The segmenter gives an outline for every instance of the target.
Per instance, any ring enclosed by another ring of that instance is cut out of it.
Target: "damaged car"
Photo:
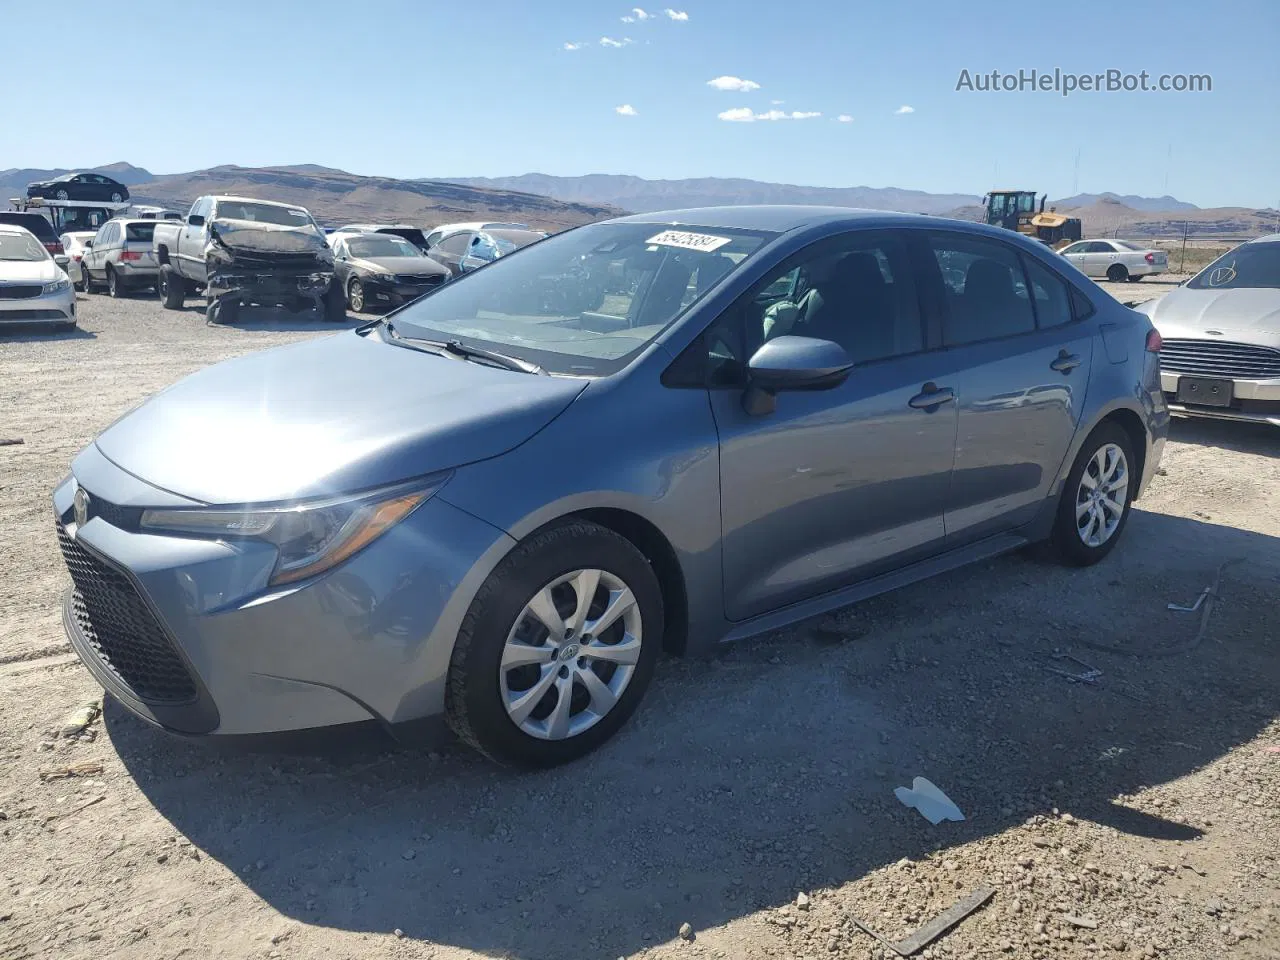
[[[344,295],[334,282],[334,257],[321,229],[306,208],[292,204],[230,196],[207,196],[197,199],[183,221],[157,223],[152,244],[159,267],[158,291],[166,309],[181,309],[187,296],[204,290],[208,321],[216,323],[235,323],[242,305],[279,306],[297,312],[315,307],[330,321],[346,319]]]

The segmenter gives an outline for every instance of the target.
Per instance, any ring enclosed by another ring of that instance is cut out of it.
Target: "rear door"
[[[958,418],[955,457],[945,517],[949,545],[956,546],[1029,523],[1045,500],[1065,458],[1080,419],[1092,361],[1093,331],[1088,321],[1074,319],[1069,284],[1037,258],[997,239],[965,233],[921,230],[923,270],[931,272],[932,305],[939,311],[944,348],[938,355],[937,384],[955,390]]]
[[[920,400],[935,363],[927,346],[906,240],[896,231],[856,231],[816,243],[783,262],[746,294],[704,335],[704,348],[712,369],[711,403],[720,440],[722,555],[726,616],[735,622],[825,593],[942,550],[945,538],[944,517],[956,430],[956,405],[942,398],[924,405]],[[742,408],[745,362],[765,340],[789,334],[837,341],[857,363],[847,381],[831,390],[779,393],[773,412],[751,415]]]
[[[456,276],[461,272],[460,267],[461,258],[466,254],[472,239],[475,235],[475,231],[463,231],[446,237],[431,248],[429,255],[448,268],[452,275]]]

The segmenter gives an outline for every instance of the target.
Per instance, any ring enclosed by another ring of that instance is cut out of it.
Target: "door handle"
[[[941,405],[955,400],[954,391],[950,388],[940,388],[932,382],[928,382],[922,387],[922,392],[911,398],[908,402],[910,407],[917,409],[921,409],[931,412]]]
[[[1066,375],[1081,364],[1081,360],[1078,355],[1070,354],[1063,348],[1055,360],[1050,363],[1051,369]]]

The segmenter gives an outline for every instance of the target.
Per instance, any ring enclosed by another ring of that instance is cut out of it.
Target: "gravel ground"
[[[523,957],[872,958],[886,953],[853,919],[895,941],[982,884],[995,888],[993,900],[922,954],[934,957],[1280,957],[1280,675],[1276,642],[1280,552],[1280,435],[1239,425],[1177,422],[1158,477],[1110,559],[1079,572],[1009,556],[878,598],[820,622],[734,646],[712,661],[667,660],[629,729],[588,761],[533,776],[498,771],[459,748],[429,754],[395,748],[370,731],[252,752],[177,740],[144,727],[111,702],[82,734],[58,735],[67,715],[102,694],[64,643],[56,601],[67,581],[54,544],[47,497],[76,451],[120,413],[185,373],[224,358],[334,329],[316,320],[254,314],[238,329],[207,328],[198,312],[165,313],[154,301],[81,298],[82,333],[0,337],[0,438],[23,437],[0,458],[0,957]],[[934,780],[968,817],[933,827],[892,795],[918,775]],[[1200,616],[1165,609],[1194,599],[1227,560],[1218,602],[1198,643]],[[1075,668],[1066,653],[1103,672],[1094,684],[1071,683],[1048,668]],[[1117,286],[1125,301],[1169,289],[1151,281]],[[78,763],[79,777],[43,779]]]

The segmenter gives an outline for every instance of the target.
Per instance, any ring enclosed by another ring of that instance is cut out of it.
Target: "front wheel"
[[[337,281],[331,282],[323,298],[323,312],[325,320],[331,322],[343,322],[347,320],[346,305],[346,298]]]
[[[363,286],[359,279],[352,279],[348,285],[347,296],[347,302],[351,310],[357,313],[364,313],[365,305],[365,296]]]
[[[1139,480],[1135,473],[1138,462],[1128,433],[1116,423],[1104,423],[1093,431],[1082,446],[1063,489],[1048,547],[1053,558],[1068,565],[1087,566],[1100,561],[1113,549],[1125,527]]]
[[[240,304],[239,300],[231,295],[209,300],[206,312],[206,319],[208,323],[225,325],[234,323],[238,320]]]
[[[577,759],[604,743],[624,724],[639,703],[652,676],[662,643],[664,600],[650,563],[631,542],[609,529],[579,519],[542,530],[521,543],[496,568],[477,594],[458,633],[448,675],[445,716],[460,738],[496,762],[526,767],[549,767]]]
[[[64,200],[64,201],[69,199],[69,192],[65,189],[58,189],[55,194],[55,198],[59,200]]]

